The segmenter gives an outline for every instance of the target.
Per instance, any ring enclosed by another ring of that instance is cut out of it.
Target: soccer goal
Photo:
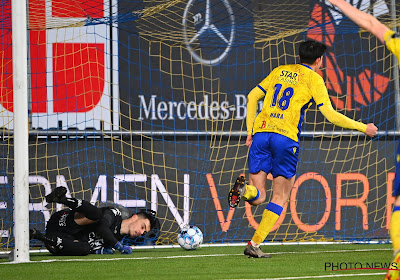
[[[96,203],[117,203],[133,213],[141,209],[155,210],[161,222],[161,233],[154,245],[177,244],[177,232],[186,224],[196,225],[204,233],[204,243],[228,243],[249,241],[260,221],[265,204],[255,207],[243,202],[235,209],[230,209],[227,200],[228,192],[237,176],[244,174],[247,178],[246,115],[246,96],[276,65],[298,63],[297,44],[309,38],[325,43],[329,47],[319,74],[325,79],[334,108],[353,119],[376,123],[379,129],[378,135],[371,140],[362,134],[331,126],[314,105],[309,108],[302,130],[299,161],[294,188],[281,216],[266,241],[276,242],[297,241],[386,241],[393,199],[391,195],[399,125],[398,110],[398,62],[376,38],[361,30],[325,1],[177,0],[91,0],[87,1],[53,0],[29,0],[27,4],[28,26],[27,46],[28,50],[29,132],[28,152],[29,162],[29,226],[43,231],[51,215],[63,207],[58,204],[48,204],[43,197],[57,186],[67,186],[69,195]],[[15,247],[15,225],[19,221],[13,219],[14,166],[14,104],[20,101],[13,98],[11,1],[1,1],[0,9],[0,252],[8,252]],[[352,2],[362,9],[372,13],[393,29],[398,25],[400,5],[395,2],[361,0]],[[39,243],[31,240],[30,249],[37,248]]]

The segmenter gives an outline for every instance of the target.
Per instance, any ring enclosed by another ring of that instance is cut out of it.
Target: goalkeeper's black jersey
[[[83,241],[89,243],[93,251],[103,247],[112,247],[124,237],[120,233],[122,220],[121,213],[117,208],[103,207],[101,209],[103,214],[101,219],[97,222],[89,225],[81,226],[75,223],[74,218],[75,211],[70,209],[59,211],[53,214],[47,224],[46,229],[46,235],[53,236],[51,235],[62,233],[63,238],[71,238],[75,240]]]
[[[97,223],[91,226],[94,229],[91,229],[96,235],[103,239],[104,247],[112,247],[119,241],[124,237],[120,233],[122,220],[121,213],[117,208],[103,207],[101,209],[103,213],[101,220]]]

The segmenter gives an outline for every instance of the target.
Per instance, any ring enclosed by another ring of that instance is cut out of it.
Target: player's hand
[[[95,253],[96,254],[114,254],[115,250],[114,248],[106,248],[102,247],[102,248],[96,250]]]
[[[121,254],[131,254],[132,252],[132,248],[128,246],[124,245],[123,245],[119,242],[118,241],[114,247],[115,249],[119,250]]]
[[[248,135],[246,141],[246,146],[250,147],[252,143],[252,135]]]
[[[367,126],[365,134],[371,137],[375,136],[378,130],[378,128],[372,123],[368,123]]]
[[[132,248],[130,246],[126,246],[124,245],[122,249],[123,250],[118,250],[122,253],[120,254],[131,254],[132,252]]]

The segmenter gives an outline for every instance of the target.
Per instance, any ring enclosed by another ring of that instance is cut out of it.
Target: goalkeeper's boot
[[[395,255],[394,259],[392,261],[388,271],[387,272],[384,279],[387,280],[400,280],[400,250],[397,250],[394,255]]]
[[[243,193],[245,190],[245,177],[243,176],[239,176],[236,180],[235,184],[234,185],[230,191],[228,197],[228,202],[230,207],[233,208],[234,208],[239,204],[241,197],[244,193]]]
[[[39,231],[36,229],[34,228],[29,230],[29,239],[36,239],[41,241],[47,244],[54,246],[56,245],[56,242],[51,239],[47,237]]]
[[[250,258],[270,258],[271,256],[269,254],[262,252],[260,248],[258,247],[252,246],[251,242],[249,241],[247,246],[246,247],[244,251],[244,255],[246,255]]]
[[[51,203],[55,202],[56,203],[62,203],[62,200],[65,196],[67,192],[67,189],[64,187],[60,187],[62,186],[55,188],[51,193],[45,196],[46,200],[46,202]]]

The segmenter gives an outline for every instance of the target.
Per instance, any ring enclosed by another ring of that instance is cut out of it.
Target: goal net
[[[329,48],[319,74],[325,79],[334,108],[349,117],[366,123],[373,122],[379,127],[379,134],[371,140],[363,135],[331,125],[313,105],[307,113],[300,139],[300,153],[295,185],[282,214],[266,241],[387,240],[391,209],[397,134],[396,103],[397,63],[385,47],[374,37],[360,29],[326,1],[174,0],[169,1],[115,0],[30,0],[28,4],[30,124],[29,155],[30,227],[43,231],[50,216],[64,206],[57,204],[48,204],[44,198],[56,186],[68,187],[68,194],[98,204],[113,203],[123,206],[130,215],[142,209],[155,210],[161,222],[161,232],[154,244],[176,244],[177,231],[185,224],[197,225],[203,232],[205,243],[248,242],[257,227],[266,203],[254,208],[242,201],[236,209],[229,209],[227,195],[236,177],[242,174],[248,178],[246,136],[246,96],[277,65],[298,63],[297,44],[303,40],[312,39],[325,43]],[[0,251],[7,251],[13,248],[13,200],[13,110],[12,81],[11,2],[3,0],[0,5],[0,193]],[[400,4],[391,5],[386,1],[353,0],[352,4],[375,15],[391,28],[395,26]],[[267,202],[271,195],[271,179],[267,185]],[[40,245],[31,240],[32,248]]]

